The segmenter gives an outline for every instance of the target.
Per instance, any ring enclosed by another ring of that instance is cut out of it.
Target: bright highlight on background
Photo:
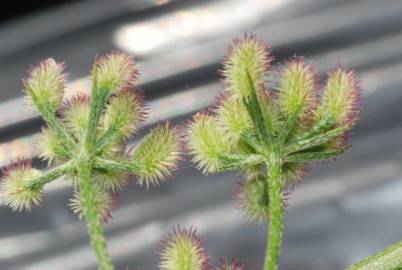
[[[241,0],[220,1],[186,9],[179,10],[170,14],[157,17],[153,19],[149,19],[145,22],[140,22],[124,25],[117,30],[115,36],[115,43],[121,48],[140,56],[145,57],[162,51],[180,47],[188,43],[194,43],[208,36],[211,37],[221,34],[231,32],[245,31],[259,22],[268,11],[272,11],[280,7],[290,0],[272,0],[268,1],[254,0]]]

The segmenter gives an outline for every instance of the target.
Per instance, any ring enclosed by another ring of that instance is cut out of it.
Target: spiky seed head
[[[53,165],[58,164],[65,161],[69,158],[69,154],[62,145],[61,141],[59,139],[56,135],[52,130],[47,128],[43,128],[41,133],[38,138],[36,144],[37,151],[40,158],[48,161],[49,165]]]
[[[117,139],[112,139],[107,145],[107,146],[102,149],[99,153],[98,155],[103,158],[110,159],[118,159],[122,157],[125,151],[126,144],[125,144],[123,140],[119,138],[115,138]]]
[[[28,73],[28,77],[23,80],[24,88],[30,98],[30,102],[37,106],[37,102],[45,104],[50,107],[53,111],[57,110],[63,99],[64,92],[65,86],[66,75],[64,73],[64,63],[57,63],[53,58],[49,58],[42,61],[36,66],[31,67]]]
[[[192,161],[196,164],[197,168],[202,170],[205,173],[210,173],[218,171],[221,165],[220,158],[219,159],[220,154],[229,152],[231,148],[230,138],[227,133],[225,133],[223,129],[219,128],[217,119],[212,116],[202,112],[195,114],[191,122],[189,123],[187,131],[187,146],[193,156]]]
[[[93,177],[97,185],[102,189],[106,191],[109,191],[114,192],[122,190],[125,185],[126,185],[127,181],[127,176],[126,174],[108,170],[107,169],[103,169],[97,168],[98,169],[94,169],[93,173],[94,173]]]
[[[266,182],[266,177],[261,175],[249,180],[244,180],[239,183],[235,191],[235,197],[237,198],[238,202],[237,206],[249,221],[261,223],[267,220],[267,215],[269,207],[268,186]]]
[[[107,104],[103,121],[104,129],[106,130],[109,128],[114,127],[118,132],[121,137],[126,138],[136,133],[143,122],[145,117],[145,108],[142,97],[141,93],[137,90],[125,89],[127,90],[121,91],[116,95],[112,97],[109,103]]]
[[[242,100],[234,98],[230,93],[225,93],[220,96],[217,107],[215,109],[217,119],[219,123],[223,128],[232,141],[236,141],[239,137],[243,130],[252,126],[252,123],[249,115],[242,101]]]
[[[269,93],[266,89],[262,88],[257,92],[257,97],[260,104],[261,111],[263,116],[266,127],[272,132],[275,133],[279,128],[281,124],[279,111],[277,107],[277,98],[273,93]]]
[[[245,264],[238,262],[236,258],[234,257],[230,260],[232,261],[228,261],[226,258],[222,258],[221,261],[220,265],[217,268],[217,270],[246,270],[246,268]]]
[[[96,82],[99,88],[107,90],[113,92],[123,89],[127,87],[131,87],[133,83],[138,76],[138,70],[134,62],[134,57],[130,55],[123,52],[113,51],[96,60],[97,61],[96,72]]]
[[[252,179],[258,177],[265,172],[266,168],[265,168],[264,164],[257,164],[255,165],[250,165],[245,167],[241,169],[241,171],[244,176],[246,180]]]
[[[188,230],[178,227],[174,229],[173,233],[169,234],[163,242],[163,247],[160,253],[160,259],[159,268],[162,270],[210,270],[210,260],[208,255],[203,246],[203,244],[193,227]]]
[[[278,84],[278,102],[280,109],[285,116],[289,116],[299,112],[299,119],[304,120],[307,116],[311,116],[313,111],[317,107],[318,101],[318,74],[312,66],[305,63],[304,58],[300,57],[294,57],[285,64],[281,69]]]
[[[306,163],[284,163],[282,166],[282,170],[284,181],[285,179],[284,187],[287,191],[291,192],[300,185],[305,177],[309,174],[310,168],[308,164]]]
[[[2,198],[5,204],[12,208],[15,211],[21,211],[25,210],[30,211],[33,206],[38,206],[41,202],[43,190],[40,188],[34,190],[27,187],[28,184],[42,175],[40,171],[32,168],[30,160],[18,159],[17,161],[13,162],[4,169],[2,178],[0,181],[0,198]]]
[[[132,162],[140,166],[141,167],[137,173],[139,185],[153,186],[157,185],[168,177],[177,169],[180,158],[181,145],[180,130],[174,127],[168,122],[159,125],[150,131],[150,133],[142,139],[134,149],[132,153]]]
[[[99,215],[102,219],[105,222],[109,221],[112,217],[111,212],[114,207],[116,203],[112,195],[108,192],[103,190],[97,186],[94,186],[93,191],[93,202]],[[77,215],[79,219],[84,219],[84,199],[78,191],[75,191],[70,201],[69,205],[73,213]]]
[[[269,46],[263,42],[256,39],[254,35],[249,34],[245,34],[243,39],[238,39],[234,40],[234,44],[229,48],[223,68],[222,73],[225,76],[224,81],[228,91],[237,97],[241,98],[250,94],[249,75],[255,89],[257,89],[264,84],[267,73],[272,61],[271,50]]]
[[[86,129],[88,121],[90,110],[90,104],[91,100],[89,96],[82,92],[78,92],[69,99],[63,103],[59,111],[63,122],[69,132],[78,139],[82,137]]]
[[[355,124],[359,118],[361,109],[361,87],[354,71],[347,71],[339,66],[330,72],[327,82],[321,105],[318,111],[318,116],[323,117],[326,115],[330,115],[333,117],[337,124],[341,125],[348,124]]]

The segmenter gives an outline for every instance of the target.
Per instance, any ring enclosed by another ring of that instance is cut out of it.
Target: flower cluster
[[[18,160],[10,165],[4,170],[0,186],[1,196],[7,204],[16,210],[29,210],[32,206],[40,204],[44,184],[64,175],[76,189],[70,205],[76,214],[83,218],[85,199],[80,195],[79,180],[78,159],[84,157],[90,162],[91,170],[92,193],[98,213],[105,219],[109,216],[114,202],[111,194],[122,189],[126,183],[130,173],[136,174],[139,184],[148,186],[157,184],[171,175],[178,165],[181,140],[178,128],[174,127],[169,123],[160,123],[130,151],[126,150],[126,140],[139,131],[147,115],[147,111],[141,91],[135,87],[134,83],[139,73],[132,56],[121,52],[112,52],[95,60],[92,75],[93,88],[91,96],[82,91],[63,101],[65,82],[64,64],[48,59],[31,68],[24,82],[25,91],[31,103],[42,115],[48,126],[44,128],[37,141],[38,156],[56,168],[45,174],[32,168],[30,161]],[[87,141],[90,133],[94,134],[93,140]],[[95,122],[94,131],[90,125]]]
[[[193,163],[206,174],[232,169],[243,171],[245,180],[239,185],[236,194],[239,199],[239,204],[250,220],[266,221],[269,206],[267,174],[266,170],[274,154],[281,164],[282,186],[283,194],[290,192],[307,172],[309,161],[327,159],[337,156],[347,149],[347,133],[358,121],[361,108],[361,99],[359,83],[354,72],[346,70],[339,66],[330,72],[323,92],[319,92],[319,76],[313,66],[300,57],[293,57],[277,69],[273,86],[267,84],[272,59],[270,47],[250,34],[246,34],[243,39],[235,41],[230,48],[223,66],[224,90],[219,96],[216,106],[207,111],[195,114],[188,127],[187,134],[188,146],[193,157]]]

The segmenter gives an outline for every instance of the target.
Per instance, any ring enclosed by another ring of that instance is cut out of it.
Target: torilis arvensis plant
[[[20,158],[4,169],[0,187],[0,196],[13,210],[29,210],[41,202],[44,188],[46,184],[63,176],[74,187],[75,191],[70,203],[72,210],[86,221],[88,230],[99,264],[99,269],[105,270],[114,269],[107,248],[102,222],[108,219],[114,202],[113,193],[122,189],[126,183],[130,174],[134,174],[139,184],[147,186],[157,185],[172,173],[177,167],[180,153],[181,141],[178,129],[167,123],[162,123],[153,129],[129,151],[124,142],[138,131],[146,116],[146,109],[141,93],[133,84],[138,75],[138,71],[131,56],[121,52],[113,52],[95,60],[93,67],[91,96],[81,92],[68,99],[63,101],[65,86],[64,65],[48,58],[32,68],[24,82],[24,88],[30,104],[37,109],[47,124],[38,141],[39,156],[48,162],[54,168],[44,173],[31,167],[31,162]]]
[[[330,159],[340,155],[349,147],[348,134],[358,121],[361,109],[360,87],[354,72],[346,70],[339,66],[329,73],[321,92],[318,75],[312,65],[305,63],[303,58],[293,57],[268,77],[273,58],[269,46],[258,40],[252,35],[246,34],[243,39],[235,41],[228,53],[222,72],[224,79],[224,90],[219,97],[217,105],[205,112],[196,113],[189,123],[186,134],[187,145],[194,164],[206,174],[238,169],[245,179],[237,186],[236,194],[241,209],[249,220],[269,223],[264,270],[277,270],[282,238],[283,217],[286,200],[308,170],[310,161]],[[124,188],[130,174],[135,175],[139,184],[147,186],[156,185],[171,175],[178,165],[182,139],[177,128],[168,123],[158,125],[129,151],[124,143],[138,131],[146,116],[146,109],[141,93],[133,84],[138,75],[138,71],[131,56],[121,52],[113,52],[95,60],[92,71],[92,90],[90,96],[82,92],[64,100],[65,79],[64,65],[49,59],[32,68],[23,83],[30,104],[37,109],[47,124],[38,141],[39,156],[48,162],[52,169],[44,173],[31,167],[31,161],[20,158],[4,169],[0,187],[0,195],[4,202],[15,210],[29,210],[41,202],[45,185],[63,176],[76,189],[69,204],[74,212],[86,221],[89,233],[101,270],[114,269],[107,247],[102,222],[107,221],[114,203],[113,193]],[[236,261],[223,259],[218,267],[213,266],[201,240],[193,228],[187,230],[177,227],[162,243],[160,270],[246,270],[245,265]],[[268,80],[274,84],[268,87]]]
[[[264,270],[277,270],[281,244],[285,201],[307,170],[310,161],[334,158],[344,152],[349,146],[347,142],[349,132],[358,121],[361,109],[361,97],[359,84],[354,72],[346,70],[339,66],[329,73],[322,94],[319,90],[318,75],[312,65],[305,63],[303,58],[293,57],[280,67],[274,79],[270,77],[273,82],[272,87],[267,84],[272,59],[270,47],[247,33],[242,40],[235,40],[234,45],[230,48],[222,70],[224,78],[224,91],[219,98],[217,105],[209,111],[197,113],[189,124],[187,133],[188,147],[193,157],[193,162],[205,173],[214,173],[229,170],[240,170],[244,176],[244,181],[240,183],[236,193],[242,210],[250,221],[269,222],[268,239]]]

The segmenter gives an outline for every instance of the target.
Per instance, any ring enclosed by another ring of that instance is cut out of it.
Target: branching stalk
[[[101,89],[93,88],[92,93],[91,102],[91,106],[88,124],[87,131],[86,142],[86,146],[89,151],[93,150],[94,145],[93,145],[96,140],[96,134],[97,128],[102,111],[105,103],[108,96],[109,92],[107,89],[99,88]]]
[[[282,191],[282,179],[281,164],[280,160],[279,155],[272,154],[270,161],[267,165],[268,178],[269,206],[269,214],[268,212],[269,225],[267,237],[267,247],[265,261],[264,266],[264,270],[278,270],[278,263],[281,247],[282,240],[283,218]]]
[[[94,149],[94,153],[97,154],[101,152],[104,148],[105,147],[115,138],[116,134],[116,130],[113,125],[107,129],[107,130],[98,140],[95,145]]]
[[[102,225],[101,218],[97,210],[93,187],[91,181],[91,172],[90,165],[87,159],[78,160],[76,165],[78,170],[79,182],[80,193],[82,197],[83,201],[83,211],[91,241],[94,250],[99,263],[98,270],[112,270],[114,269],[107,247],[107,243],[104,234],[104,230]]]
[[[76,149],[76,144],[73,138],[69,135],[67,131],[63,128],[53,112],[51,111],[49,106],[50,105],[41,103],[37,98],[35,94],[31,90],[30,94],[32,99],[41,115],[47,124],[55,133],[60,140],[64,149],[69,153],[75,149]]]
[[[134,173],[134,174],[139,172],[140,170],[140,166],[132,162],[117,161],[105,159],[103,158],[96,158],[93,164],[94,168],[101,169],[106,169],[111,170],[117,172]]]
[[[305,139],[296,142],[291,144],[285,148],[285,153],[288,154],[300,151],[307,149],[324,144],[343,134],[347,131],[350,130],[350,126],[342,126],[321,134]]]
[[[55,168],[49,171],[43,175],[36,179],[29,182],[28,186],[27,184],[27,189],[32,190],[36,190],[41,189],[44,185],[53,181],[62,176],[73,169],[74,168],[72,162],[68,162]]]
[[[287,162],[301,162],[306,161],[323,160],[327,159],[334,158],[342,154],[346,149],[338,149],[336,150],[332,150],[317,152],[309,152],[292,154],[287,156],[285,160]]]

